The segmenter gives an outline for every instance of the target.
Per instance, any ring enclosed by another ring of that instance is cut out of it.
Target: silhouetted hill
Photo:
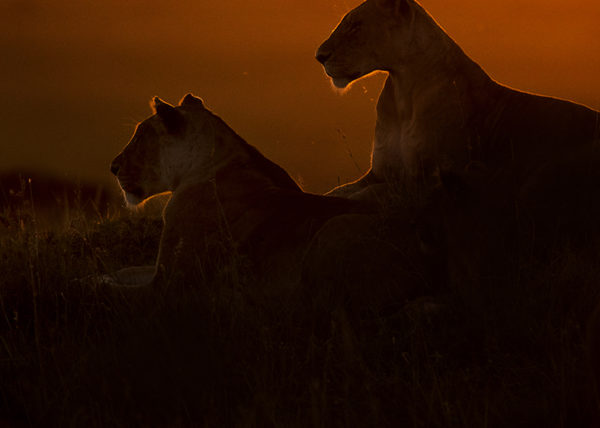
[[[29,222],[33,220],[41,227],[59,226],[68,224],[74,216],[97,220],[119,212],[123,209],[122,197],[116,184],[77,180],[36,171],[6,171],[0,173],[0,220],[5,226],[9,226],[12,222]]]

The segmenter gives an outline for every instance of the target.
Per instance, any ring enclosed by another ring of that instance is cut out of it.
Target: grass
[[[123,215],[91,222],[80,221],[58,230],[39,232],[31,222],[16,222],[5,227],[0,237],[0,426],[90,427],[287,426],[530,427],[534,426],[565,427],[593,426],[598,420],[586,355],[585,323],[599,298],[600,263],[592,251],[583,254],[563,247],[542,265],[522,263],[504,276],[479,278],[476,293],[470,288],[453,287],[415,299],[396,312],[353,322],[342,305],[315,315],[313,306],[301,299],[269,307],[223,290],[252,284],[216,284],[207,288],[191,287],[158,300],[108,290],[85,278],[127,266],[153,263],[161,226],[153,219]],[[314,318],[325,318],[325,323],[315,324]]]

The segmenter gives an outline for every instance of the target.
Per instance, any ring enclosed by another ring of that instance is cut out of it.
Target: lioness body
[[[280,187],[268,178],[258,175],[256,161],[250,158],[241,164],[234,164],[217,173],[214,179],[206,183],[185,183],[175,191],[165,210],[164,217],[165,222],[157,264],[166,270],[166,279],[187,272],[192,274],[184,280],[195,282],[212,278],[215,268],[219,270],[231,262],[251,263],[252,273],[269,282],[292,283],[300,277],[303,256],[312,237],[327,220],[339,214],[364,211],[364,207],[339,198],[326,198],[305,193],[298,189]],[[241,258],[237,262],[230,257]]]
[[[588,322],[588,358],[593,379],[594,386],[595,399],[598,406],[600,409],[600,304],[598,304],[589,321]]]
[[[188,94],[177,108],[155,99],[156,114],[140,124],[131,141],[113,162],[111,168],[118,178],[128,201],[137,203],[155,194],[170,191],[172,195],[164,211],[164,224],[153,282],[157,285],[168,283],[194,284],[228,272],[232,263],[242,264],[250,263],[253,272],[263,277],[270,276],[272,280],[299,279],[302,259],[312,237],[327,220],[340,214],[370,211],[363,204],[348,200],[305,193],[284,170],[267,159],[240,137],[220,119],[205,108],[200,100]]]
[[[590,144],[600,138],[600,113],[572,102],[520,92],[494,82],[436,23],[414,0],[368,0],[346,15],[327,41],[322,44],[316,54],[337,87],[345,87],[352,81],[378,69],[389,73],[377,105],[377,119],[370,171],[357,182],[334,189],[334,194],[349,195],[371,183],[399,179],[428,179],[436,169],[463,170],[472,163],[483,163],[490,169],[511,168],[519,178],[540,165],[558,158],[575,147]]]

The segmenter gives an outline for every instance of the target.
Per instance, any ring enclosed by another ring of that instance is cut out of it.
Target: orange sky
[[[154,94],[175,103],[187,92],[195,93],[249,142],[285,168],[309,190],[319,192],[356,177],[367,168],[375,118],[374,107],[383,76],[365,78],[342,95],[333,91],[319,64],[314,59],[314,52],[346,11],[360,3],[354,0],[223,0],[219,1],[187,0],[169,2],[153,0],[3,0],[0,4],[0,65],[0,114],[2,130],[0,168],[33,167],[77,177],[108,179],[108,163],[131,136],[135,123],[149,115],[148,101]],[[600,4],[597,0],[463,0],[424,0],[420,2],[460,45],[497,80],[516,88],[572,99],[600,110]]]

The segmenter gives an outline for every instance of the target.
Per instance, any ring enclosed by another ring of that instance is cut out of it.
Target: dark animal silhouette
[[[461,172],[470,165],[484,163],[490,170],[511,169],[514,180],[522,180],[538,167],[567,155],[576,148],[598,142],[600,137],[600,113],[584,106],[563,100],[518,91],[493,81],[479,65],[472,61],[419,4],[412,0],[367,0],[347,14],[328,39],[319,47],[316,56],[336,86],[341,87],[375,70],[383,70],[389,73],[377,105],[377,119],[370,172],[357,181],[337,188],[331,194],[359,196],[358,192],[373,183],[397,180],[429,181],[438,169]]]
[[[336,269],[359,271],[372,269],[355,258],[356,249],[347,257],[330,252],[322,253],[324,240],[346,240],[348,234],[353,233],[357,243],[361,234],[371,237],[360,247],[385,261],[386,268],[378,273],[393,279],[379,282],[388,289],[387,300],[392,295],[404,295],[415,286],[415,281],[403,283],[402,269],[398,268],[403,256],[391,245],[377,245],[380,240],[366,228],[349,231],[341,238],[322,229],[331,222],[345,222],[345,214],[368,218],[359,222],[371,224],[377,216],[371,206],[356,201],[305,193],[283,169],[267,159],[240,137],[218,117],[205,108],[202,101],[189,93],[176,108],[155,97],[153,104],[156,114],[140,123],[130,142],[112,162],[111,170],[117,176],[129,203],[138,203],[154,194],[169,191],[173,193],[164,213],[164,225],[156,267],[129,268],[111,275],[113,282],[133,285],[152,284],[158,289],[186,284],[193,287],[227,278],[245,267],[243,278],[258,277],[269,295],[289,295],[303,277],[317,279],[323,271],[318,264],[328,265],[331,272],[338,261],[343,264]],[[329,248],[335,247],[343,252],[344,245],[329,244]],[[307,266],[306,260],[319,260]],[[389,290],[390,283],[395,283],[395,290]]]

